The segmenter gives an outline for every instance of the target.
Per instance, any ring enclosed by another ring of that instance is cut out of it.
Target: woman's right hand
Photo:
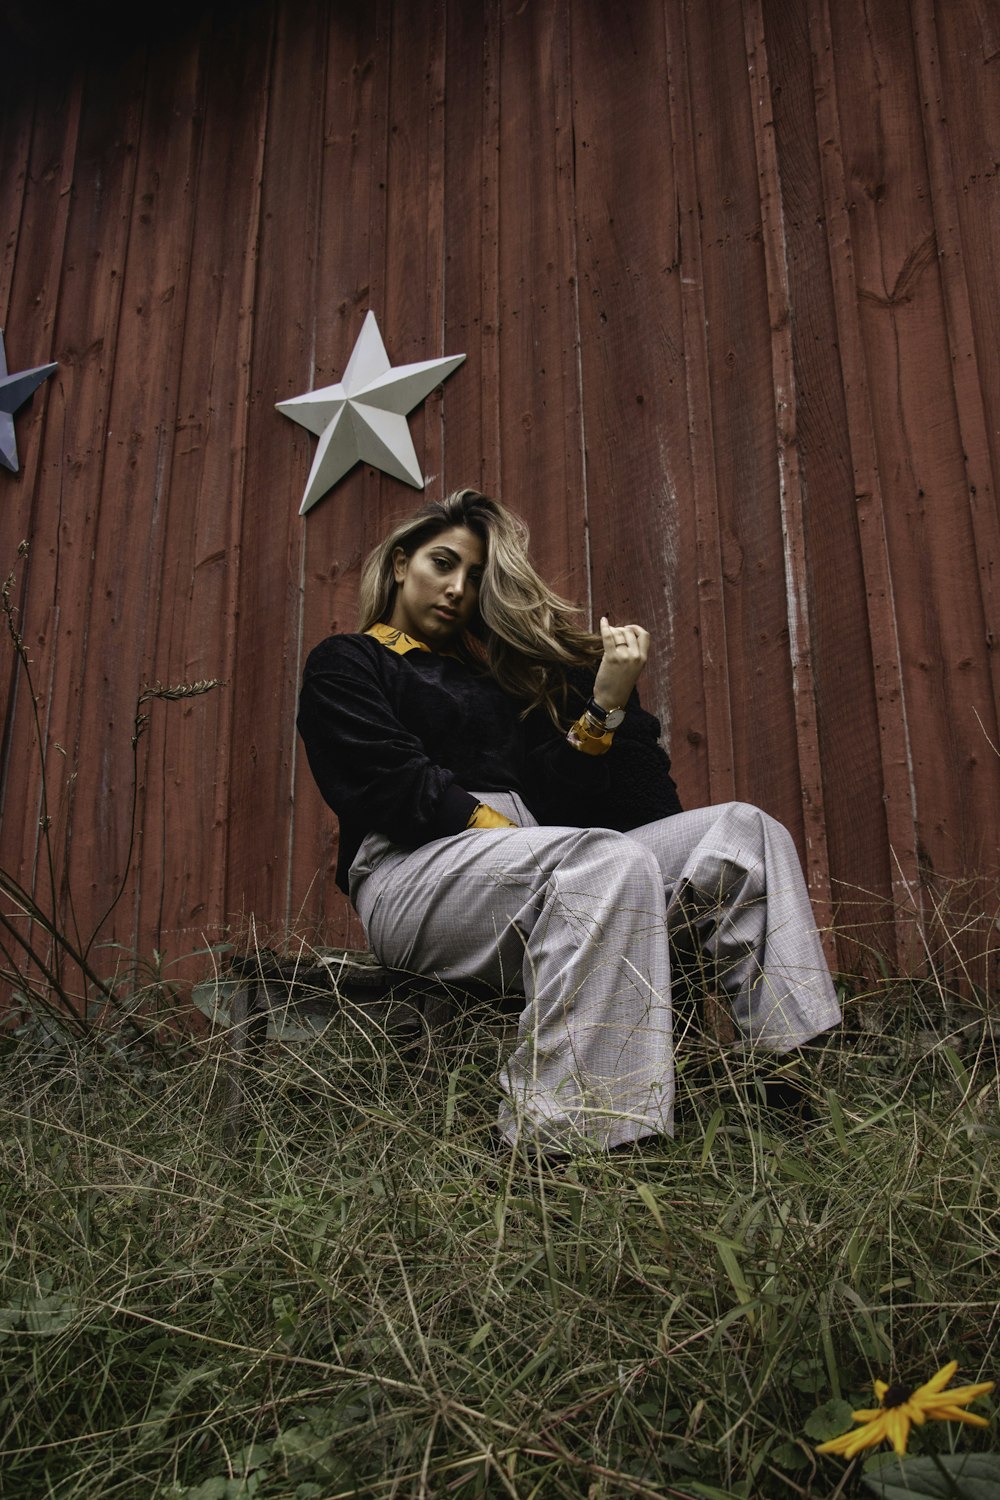
[[[608,710],[625,707],[648,658],[650,639],[649,633],[639,625],[612,626],[603,615],[600,624],[604,654],[598,669],[592,695],[600,707]]]

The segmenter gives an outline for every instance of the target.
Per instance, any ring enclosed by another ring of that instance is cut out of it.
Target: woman
[[[740,802],[682,813],[655,718],[641,708],[635,686],[647,659],[650,638],[640,626],[601,624],[600,638],[578,629],[573,608],[549,589],[528,562],[526,527],[498,502],[467,489],[417,512],[394,529],[367,559],[361,578],[359,633],[329,637],[309,655],[297,719],[314,778],[340,822],[339,884],[350,893],[378,959],[388,966],[455,980],[474,977],[526,996],[516,1048],[502,1071],[500,1129],[510,1145],[560,1152],[614,1146],[672,1129],[671,948],[680,937],[730,998],[738,1027],[751,1046],[784,1053],[835,1024],[840,1015],[789,833],[764,813]]]

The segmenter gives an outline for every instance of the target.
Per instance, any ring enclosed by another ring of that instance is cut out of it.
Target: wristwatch
[[[617,707],[607,710],[600,706],[592,696],[584,712],[606,732],[613,732],[621,725],[625,716],[625,708]]]

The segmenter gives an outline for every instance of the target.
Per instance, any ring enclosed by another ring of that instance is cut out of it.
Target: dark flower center
[[[882,1402],[883,1409],[891,1409],[905,1404],[913,1394],[913,1387],[900,1383],[891,1385],[886,1392]]]

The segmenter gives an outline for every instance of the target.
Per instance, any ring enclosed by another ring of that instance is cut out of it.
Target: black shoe
[[[815,1120],[805,1082],[798,1061],[782,1066],[772,1067],[765,1072],[754,1076],[750,1083],[751,1097],[761,1101],[768,1110],[796,1121],[806,1123]]]

